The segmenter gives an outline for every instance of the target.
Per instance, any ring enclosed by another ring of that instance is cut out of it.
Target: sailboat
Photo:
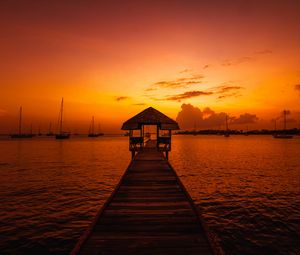
[[[226,113],[226,129],[224,135],[224,137],[230,137],[228,126],[228,116]]]
[[[94,132],[94,116],[92,116],[92,120],[89,128],[89,132],[88,137],[98,137],[99,135]]]
[[[48,133],[47,132],[46,136],[54,136],[54,133],[52,131],[52,124],[50,121]]]
[[[98,137],[103,135],[104,134],[100,132],[100,123],[98,128],[99,129],[97,134],[96,132],[95,134],[94,127],[95,123],[94,118],[94,116],[92,116],[92,118],[91,125],[90,125],[88,137]]]
[[[19,130],[18,134],[13,134],[12,133],[11,138],[32,138],[34,135],[33,136],[32,132],[28,134],[24,133],[22,133],[22,107],[21,105],[19,112]]]
[[[56,139],[69,139],[70,135],[69,133],[63,131],[63,99],[62,97],[61,106],[60,113],[59,130],[59,134],[56,134]]]
[[[286,111],[285,109],[283,112],[284,128],[283,133],[280,134],[276,133],[272,136],[275,138],[284,139],[292,139],[293,137],[292,135],[286,134],[286,116],[288,113],[287,109]]]
[[[98,127],[98,134],[97,132],[98,136],[103,136],[104,134],[105,133],[101,132],[101,126],[99,122]]]
[[[38,136],[42,136],[41,130],[39,125],[38,130]]]

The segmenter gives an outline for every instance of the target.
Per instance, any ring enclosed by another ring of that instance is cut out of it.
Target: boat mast
[[[50,121],[49,128],[49,132],[48,132],[50,135],[51,131],[52,123]]]
[[[286,130],[286,117],[287,111],[285,110],[283,111],[284,121],[284,130]]]
[[[61,108],[60,123],[60,134],[62,134],[63,120],[63,97],[62,99],[61,104]]]
[[[91,129],[91,133],[94,134],[94,116],[92,116],[92,124],[90,125],[92,125]]]
[[[19,112],[19,135],[21,135],[22,127],[22,107],[21,105]]]
[[[228,133],[228,115],[226,113],[226,130]]]

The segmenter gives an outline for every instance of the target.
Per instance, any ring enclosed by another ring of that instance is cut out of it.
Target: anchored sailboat
[[[52,124],[50,121],[48,133],[47,132],[46,136],[54,136],[54,133],[52,131]]]
[[[32,131],[30,134],[22,133],[22,107],[21,105],[19,112],[19,130],[18,134],[13,134],[12,133],[11,138],[32,138],[34,135],[33,136]]]
[[[38,130],[38,136],[42,136],[41,130],[39,125]]]
[[[89,128],[89,132],[88,137],[98,137],[99,135],[94,132],[94,116],[92,116],[92,120]]]
[[[283,112],[283,120],[284,126],[283,133],[280,134],[276,133],[272,136],[275,138],[284,139],[292,139],[293,137],[292,135],[286,134],[286,117],[288,113],[287,109],[286,111],[285,109]],[[276,121],[275,124],[276,125]],[[276,128],[276,126],[274,127]]]
[[[98,133],[95,133],[95,127],[94,129],[95,124],[94,117],[93,115],[92,118],[91,124],[89,128],[89,132],[88,137],[96,137],[103,136],[103,133],[101,133],[100,129],[100,125],[99,123],[98,129]]]
[[[56,134],[56,139],[69,139],[70,135],[70,133],[66,132],[63,131],[63,99],[62,97],[61,105],[60,114],[59,129],[59,134]]]
[[[101,132],[101,126],[99,122],[98,127],[98,134],[97,132],[98,136],[103,136],[104,134],[105,133]]]

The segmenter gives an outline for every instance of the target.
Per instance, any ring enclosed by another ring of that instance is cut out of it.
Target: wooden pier
[[[131,152],[133,157],[131,162],[114,191],[101,209],[90,227],[80,239],[71,254],[76,255],[80,254],[99,255],[132,255],[141,254],[146,255],[153,254],[158,255],[165,254],[223,254],[210,236],[193,201],[167,159],[167,153],[171,148],[171,134],[170,130],[178,127],[177,123],[151,107],[144,111],[125,123],[130,130],[140,128],[141,137],[134,137],[131,131],[129,139]],[[155,140],[145,140],[143,125],[147,124],[157,124],[157,136]],[[159,135],[161,127],[168,131],[166,139],[160,139]],[[139,146],[135,146],[138,139]],[[167,145],[161,146],[162,142]]]
[[[197,210],[190,197],[171,166],[165,158],[162,152],[146,148],[137,154],[129,166],[116,189],[100,211],[96,219],[91,227],[79,241],[72,254],[88,254],[93,255],[110,254],[114,255],[121,254],[211,254],[220,254],[214,245],[210,241]]]

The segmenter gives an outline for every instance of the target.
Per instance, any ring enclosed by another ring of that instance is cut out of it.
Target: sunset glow
[[[40,127],[46,131],[50,122],[57,123],[61,96],[65,101],[65,121],[67,130],[86,132],[93,114],[105,132],[119,132],[122,122],[147,107],[152,106],[175,119],[183,104],[190,104],[203,110],[208,107],[216,113],[225,112],[236,118],[245,113],[255,115],[259,119],[251,124],[255,128],[273,128],[271,119],[277,118],[285,108],[291,112],[288,127],[299,127],[300,119],[300,25],[299,21],[300,1],[294,1],[168,1],[0,1],[1,56],[0,69],[0,133],[10,133],[17,128],[19,105],[24,107],[24,126],[29,127],[31,122],[35,128]]]

